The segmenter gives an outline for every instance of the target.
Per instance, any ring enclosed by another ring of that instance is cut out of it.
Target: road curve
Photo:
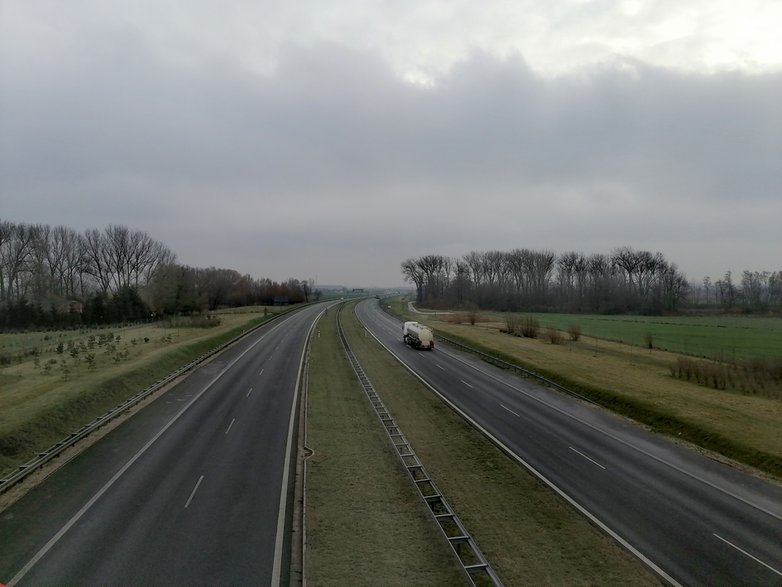
[[[324,304],[307,307],[266,324],[209,362],[30,491],[0,515],[0,583],[26,585],[54,584],[109,585],[277,584],[284,559],[288,468],[297,382],[307,335]]]
[[[782,585],[782,488],[718,462],[595,407],[522,379],[442,344],[434,352],[416,351],[401,343],[401,324],[384,313],[373,299],[358,304],[356,313],[367,329],[419,377],[580,510],[627,547],[669,583],[689,585]]]

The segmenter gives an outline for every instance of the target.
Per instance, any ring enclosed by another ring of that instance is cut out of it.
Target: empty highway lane
[[[657,572],[667,583],[691,585],[782,585],[782,488],[716,461],[582,401],[542,387],[441,344],[434,352],[416,351],[401,343],[401,324],[384,313],[373,299],[357,305],[357,314],[366,327],[424,381],[567,500]]]
[[[293,415],[298,395],[297,386],[307,334],[324,306],[319,304],[301,309],[262,326],[194,372],[183,381],[100,440],[0,514],[0,583],[27,585],[55,584],[106,585],[277,584],[285,568],[287,503]]]

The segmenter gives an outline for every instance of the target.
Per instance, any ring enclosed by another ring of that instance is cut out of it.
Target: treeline
[[[656,314],[677,312],[685,306],[703,306],[723,309],[727,311],[762,312],[782,310],[782,272],[758,272],[744,271],[740,283],[734,283],[730,272],[714,283],[707,276],[702,284],[690,285],[675,263],[668,262],[662,254],[620,246],[608,254],[585,255],[577,252],[568,252],[558,255],[549,250],[515,249],[509,252],[496,250],[469,253],[458,259],[434,254],[408,259],[400,264],[404,279],[415,286],[417,301],[434,306],[469,306],[506,311],[548,311],[598,313],[633,313]]]
[[[102,230],[92,229],[80,233],[68,227],[0,221],[0,328],[55,327],[132,321],[165,315],[200,312],[226,306],[269,304],[282,297],[293,303],[307,301],[313,284],[293,279],[280,283],[241,274],[233,269],[188,267],[176,264],[176,255],[164,244],[151,238],[147,233],[112,224]]]
[[[733,281],[732,272],[728,271],[723,277],[712,283],[711,278],[707,276],[699,286],[694,287],[693,303],[698,304],[721,307],[728,311],[757,312],[766,312],[776,310],[782,310],[782,271],[752,271],[744,270],[738,284]]]
[[[430,304],[475,305],[481,308],[509,311],[547,311],[609,313],[635,312],[644,313],[676,312],[687,297],[689,289],[687,280],[674,263],[669,263],[661,254],[621,247],[608,254],[585,255],[577,252],[569,252],[559,255],[549,250],[516,249],[508,252],[500,251],[471,252],[460,258],[431,255],[406,260],[400,265],[404,279],[415,286],[418,301]]]

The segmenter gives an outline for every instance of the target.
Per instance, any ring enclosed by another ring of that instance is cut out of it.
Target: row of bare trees
[[[400,265],[404,279],[415,286],[418,301],[433,304],[474,304],[480,307],[504,310],[555,310],[573,312],[674,312],[687,297],[689,285],[675,264],[667,262],[662,254],[622,247],[609,254],[584,255],[575,251],[558,255],[549,250],[515,249],[511,251],[471,252],[458,259],[434,254],[406,260]]]
[[[148,282],[159,266],[175,262],[175,255],[164,245],[141,231],[135,231],[120,225],[110,225],[103,230],[93,229],[80,233],[68,227],[37,224],[17,224],[0,220],[0,302],[13,302],[23,299],[34,303],[61,304],[71,300],[81,300],[94,293],[115,294],[123,288],[144,286]]]
[[[120,225],[111,225],[103,229],[89,229],[82,233],[64,226],[17,223],[0,220],[0,327],[54,326],[70,324],[111,322],[165,314],[197,312],[230,306],[273,303],[275,299],[285,299],[290,303],[307,301],[312,293],[312,283],[293,279],[280,283],[241,274],[233,269],[188,267],[177,264],[175,254],[166,246],[143,232]]]
[[[732,272],[728,271],[722,278],[713,282],[709,276],[705,276],[702,283],[696,288],[695,295],[696,301],[702,304],[720,306],[727,310],[739,310],[747,312],[765,312],[770,310],[782,308],[782,271],[752,271],[744,270],[739,283],[734,283]]]
[[[232,269],[216,268],[199,268],[174,264],[169,264],[160,268],[144,290],[145,297],[156,314],[174,314],[198,312],[205,310],[214,310],[221,307],[233,307],[255,305],[270,305],[283,299],[287,303],[297,303],[306,302],[319,297],[319,293],[313,291],[314,284],[310,281],[300,280],[292,278],[280,283],[264,278],[257,279]]]

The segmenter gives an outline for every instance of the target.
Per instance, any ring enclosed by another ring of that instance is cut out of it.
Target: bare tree
[[[6,262],[6,251],[10,246],[10,242],[14,235],[15,227],[11,222],[5,221],[0,221],[0,302],[8,299],[6,294],[7,286],[6,280],[10,269]]]
[[[419,303],[423,301],[423,290],[425,275],[415,259],[409,258],[401,263],[401,268],[405,281],[413,284],[416,289],[416,301]]]
[[[12,225],[10,238],[6,239],[0,251],[0,264],[4,265],[6,282],[5,291],[5,300],[20,299],[26,295],[29,283],[24,278],[24,273],[29,269],[29,265],[33,239],[35,232],[29,225],[23,224]]]
[[[98,229],[90,229],[84,232],[82,244],[83,260],[82,270],[86,274],[92,277],[95,281],[99,289],[104,293],[109,291],[111,284],[111,271],[106,253],[107,244],[103,235]]]

